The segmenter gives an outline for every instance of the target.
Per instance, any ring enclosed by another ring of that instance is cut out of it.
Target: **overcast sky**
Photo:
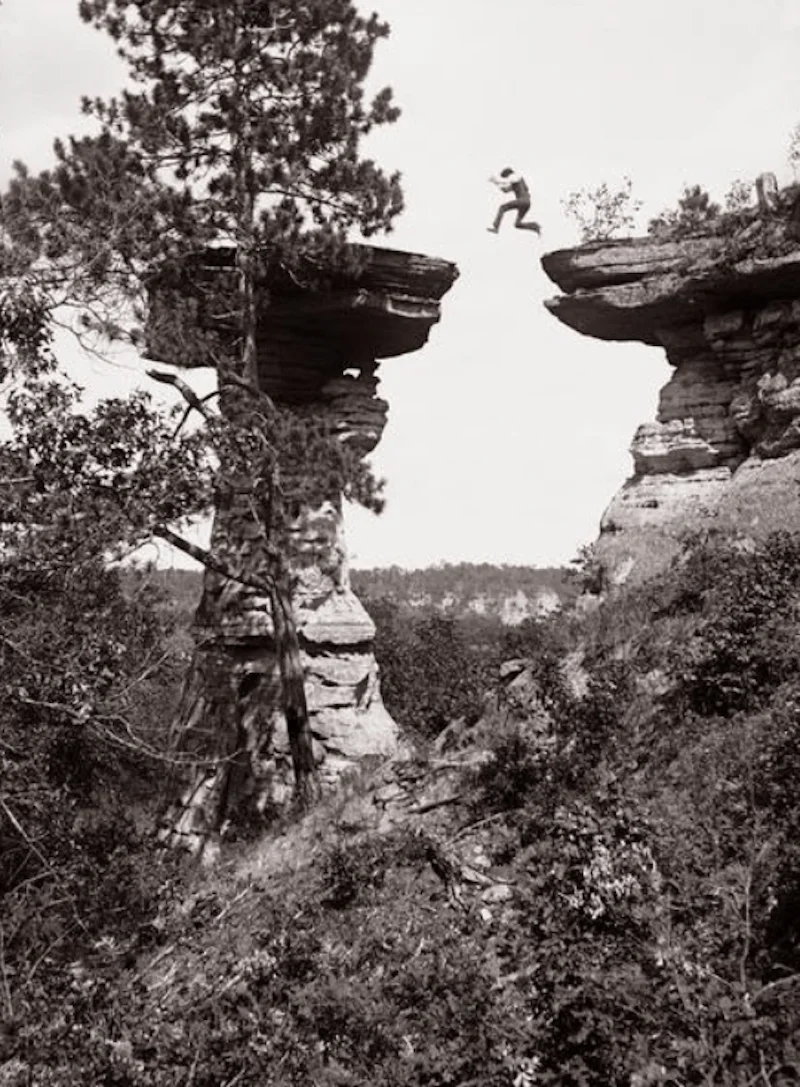
[[[381,365],[382,393],[390,402],[390,420],[373,463],[388,482],[388,508],[380,518],[357,511],[347,517],[352,564],[417,566],[465,560],[543,565],[567,562],[595,536],[602,510],[632,469],[627,447],[638,423],[654,418],[659,390],[670,374],[661,351],[589,340],[559,325],[541,304],[556,291],[539,266],[540,253],[576,242],[576,228],[564,217],[560,201],[572,190],[631,177],[635,195],[645,202],[640,223],[677,200],[684,184],[702,183],[720,201],[732,182],[772,169],[782,183],[792,179],[786,160],[789,132],[800,120],[800,6],[793,0],[394,0],[376,0],[375,7],[392,25],[392,38],[379,46],[373,74],[375,85],[392,84],[404,116],[374,139],[369,149],[385,167],[403,171],[408,209],[387,244],[454,260],[462,272],[425,350]],[[51,138],[78,130],[80,94],[107,94],[119,86],[123,73],[104,37],[79,22],[76,0],[4,0],[0,12],[0,184],[17,157],[40,169],[48,164]],[[498,195],[486,178],[508,164],[527,175],[543,237],[505,227],[498,236],[487,233]],[[115,366],[71,359],[80,379],[98,395],[126,388],[140,380],[137,360],[120,357]]]

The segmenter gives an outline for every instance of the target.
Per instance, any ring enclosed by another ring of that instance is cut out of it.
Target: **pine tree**
[[[82,329],[137,340],[146,276],[176,269],[184,278],[194,256],[211,242],[226,242],[234,248],[236,280],[223,338],[178,322],[173,331],[174,357],[191,366],[197,352],[216,353],[221,421],[181,380],[168,378],[205,418],[220,459],[216,504],[249,509],[247,561],[234,569],[228,557],[199,550],[162,523],[153,528],[222,576],[236,578],[270,600],[298,798],[308,799],[314,765],[284,539],[299,500],[319,495],[330,476],[371,505],[378,502],[372,480],[353,455],[310,422],[298,442],[298,426],[259,389],[256,350],[257,310],[270,304],[264,281],[276,268],[295,279],[321,276],[356,259],[346,244],[348,232],[356,228],[365,237],[388,230],[403,204],[398,174],[388,176],[359,150],[363,136],[398,116],[388,88],[369,100],[364,89],[376,44],[389,30],[375,15],[365,18],[346,0],[88,0],[80,0],[81,18],[110,35],[128,66],[133,86],[109,101],[84,99],[83,110],[99,122],[99,134],[55,143],[57,166],[34,179],[20,166],[6,198],[6,232],[14,249],[38,275],[52,302],[76,306]],[[236,752],[236,705],[221,706],[213,754]],[[233,758],[228,758],[204,817],[213,831],[223,818]],[[326,465],[317,478],[309,478],[309,463]],[[208,663],[198,659],[191,668],[195,681]]]

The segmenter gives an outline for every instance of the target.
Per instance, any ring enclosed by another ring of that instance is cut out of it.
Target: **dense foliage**
[[[222,1084],[410,1085],[414,1087],[521,1087],[790,1086],[800,1078],[800,860],[798,607],[800,603],[800,538],[782,535],[753,546],[715,538],[697,541],[659,583],[612,597],[597,610],[526,625],[514,634],[513,652],[529,662],[526,685],[504,682],[470,735],[489,752],[461,772],[462,808],[440,808],[384,835],[354,834],[352,821],[337,823],[336,808],[316,826],[314,864],[294,874],[269,869],[264,852],[181,895],[172,881],[136,934],[114,931],[111,912],[51,951],[33,972],[6,956],[6,1079],[13,1083]],[[472,883],[461,864],[483,855],[492,880]]]
[[[0,895],[0,938],[6,1011],[12,1020],[26,1013],[27,1001],[35,992],[49,993],[55,964],[91,943],[95,934],[131,935],[154,911],[170,868],[153,851],[149,832],[163,798],[168,768],[168,727],[185,662],[171,628],[168,608],[142,573],[129,574],[125,591],[118,575],[96,555],[75,556],[40,544],[36,551],[5,553],[0,561]]]
[[[367,601],[367,607],[376,624],[375,654],[380,668],[382,695],[389,711],[401,727],[420,738],[433,738],[457,717],[473,722],[480,716],[484,694],[494,678],[501,654],[502,628],[497,624],[466,624],[446,615],[431,613],[415,616],[404,613],[395,603],[385,600]]]
[[[743,548],[722,540],[695,544],[668,580],[610,603],[582,627],[589,682],[585,698],[566,698],[558,677],[548,687],[557,707],[553,742],[543,753],[517,729],[497,745],[495,760],[480,775],[485,797],[515,808],[517,864],[522,862],[528,936],[533,946],[541,1082],[554,1083],[794,1083],[800,1073],[800,1055],[795,1042],[800,1021],[797,827],[800,805],[787,786],[796,773],[800,732],[797,610],[800,599],[800,540],[778,535],[757,548]],[[518,772],[527,753],[527,774]]]

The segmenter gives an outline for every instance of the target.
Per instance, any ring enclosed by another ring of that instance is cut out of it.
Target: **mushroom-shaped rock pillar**
[[[364,456],[378,444],[387,418],[388,404],[377,395],[379,361],[420,349],[440,316],[440,302],[459,274],[454,264],[429,257],[381,248],[357,247],[356,271],[328,278],[325,289],[305,289],[295,281],[268,274],[258,289],[265,304],[259,307],[257,338],[260,385],[278,405],[325,416],[342,438]],[[363,756],[394,754],[403,746],[396,726],[383,706],[373,650],[374,624],[351,589],[342,526],[341,496],[334,496],[324,507],[301,512],[290,546],[289,563],[294,573],[294,603],[304,662],[311,727],[322,781],[331,783]],[[206,570],[203,595],[197,616],[198,639],[223,657],[224,684],[272,668],[271,684],[277,685],[277,666],[269,654],[273,630],[267,602],[240,584]],[[174,345],[176,325],[206,330],[218,327],[226,334],[219,301],[233,285],[233,251],[217,248],[206,253],[186,277],[151,283],[147,349],[149,358],[185,366]],[[247,742],[258,746],[265,798],[280,804],[291,780],[288,741],[280,715],[274,711],[267,747],[255,736]],[[239,565],[248,542],[235,535],[235,510],[215,510],[212,546],[218,554],[234,554]],[[200,350],[192,355],[193,365],[214,365]],[[185,825],[185,833],[195,833],[197,826]]]
[[[794,217],[794,193],[783,193],[774,212],[753,211],[723,221],[713,233],[672,241],[643,238],[595,243],[543,256],[542,267],[563,293],[545,304],[556,318],[582,334],[607,340],[636,341],[663,348],[675,372],[661,392],[656,420],[640,426],[632,441],[633,473],[605,510],[594,552],[610,583],[642,579],[662,570],[679,550],[687,531],[724,527],[755,539],[774,529],[796,526],[800,504],[800,253]]]

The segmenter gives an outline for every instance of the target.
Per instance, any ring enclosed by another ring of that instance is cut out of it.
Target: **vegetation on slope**
[[[452,789],[438,806],[415,805],[381,832],[333,802],[312,827],[286,827],[277,838],[232,856],[226,871],[167,879],[136,898],[122,928],[113,910],[79,914],[79,927],[25,940],[25,925],[43,925],[47,903],[33,883],[27,890],[25,914],[3,909],[4,1084],[247,1085],[512,1085],[790,1085],[800,1080],[800,861],[798,605],[800,601],[800,538],[778,535],[755,549],[725,539],[695,540],[667,579],[607,601],[596,610],[528,625],[513,646],[529,667],[494,693],[478,722],[444,734],[416,770],[419,784],[447,764]],[[365,778],[351,787],[371,812],[383,793]],[[268,860],[284,842],[286,864]]]

